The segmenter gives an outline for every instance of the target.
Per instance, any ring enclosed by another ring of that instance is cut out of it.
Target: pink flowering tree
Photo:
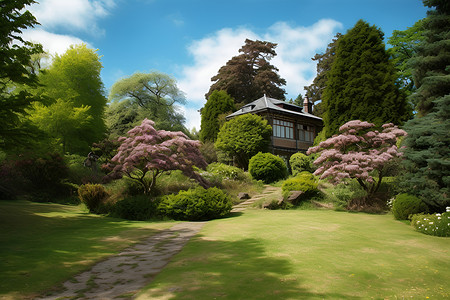
[[[194,170],[194,166],[203,169],[208,165],[199,150],[200,143],[189,139],[184,133],[161,130],[157,130],[153,127],[155,123],[149,119],[144,119],[142,124],[127,132],[127,137],[123,137],[119,138],[120,145],[118,151],[106,168],[112,171],[107,177],[113,179],[117,179],[125,175],[134,180],[138,181],[144,189],[144,194],[149,194],[155,184],[158,177],[165,172],[173,170],[181,170],[183,174],[198,181],[204,187],[209,187],[208,182],[204,179]]]
[[[398,150],[396,144],[398,138],[407,135],[405,131],[390,123],[382,126],[382,131],[374,130],[375,124],[354,120],[346,123],[339,128],[340,134],[332,137],[322,142],[317,146],[308,149],[308,154],[315,153],[320,153],[320,156],[313,162],[320,167],[314,173],[314,175],[321,175],[321,179],[328,178],[334,183],[338,183],[347,178],[354,178],[367,193],[366,200],[370,198],[379,188],[382,181],[387,164],[392,160],[402,155]]]

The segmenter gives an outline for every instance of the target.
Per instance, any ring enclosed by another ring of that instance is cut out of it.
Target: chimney
[[[303,102],[303,112],[312,114],[312,104],[306,96]]]

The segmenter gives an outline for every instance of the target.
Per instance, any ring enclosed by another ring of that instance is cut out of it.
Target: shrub
[[[411,220],[411,224],[416,230],[425,234],[436,236],[445,237],[450,237],[450,207],[447,207],[447,212],[440,214],[439,213],[433,214],[419,214],[413,215]]]
[[[294,175],[295,176],[304,171],[311,172],[313,171],[312,162],[311,157],[304,154],[300,152],[294,154],[290,157],[289,162],[292,171],[292,175]]]
[[[65,155],[65,161],[68,168],[68,181],[72,183],[79,184],[100,183],[104,175],[100,170],[94,171],[89,168],[84,166],[85,157],[75,154]]]
[[[95,214],[105,213],[105,207],[106,201],[109,195],[103,186],[99,184],[87,184],[81,185],[78,189],[78,195],[81,202],[85,204],[91,213],[97,213]]]
[[[361,188],[359,184],[355,180],[351,180],[344,183],[341,183],[334,186],[328,187],[324,191],[326,200],[333,203],[337,210],[347,209],[349,204],[353,199],[364,198],[367,194],[367,192]],[[326,185],[330,185],[329,183]]]
[[[199,187],[186,191],[181,191],[176,195],[174,194],[166,196],[162,201],[159,206],[160,213],[177,220],[188,220],[192,221],[207,220],[223,217],[231,211],[232,205],[231,197],[218,188],[212,187],[214,188],[205,189],[201,187]]]
[[[318,185],[318,181],[314,175],[308,172],[303,172],[295,177],[288,179],[283,183],[282,188],[282,193],[284,198],[288,198],[290,191],[304,191],[304,198],[310,197],[315,195],[319,192]]]
[[[396,196],[392,204],[392,211],[395,218],[399,220],[407,220],[410,215],[421,213],[428,212],[428,208],[426,204],[419,198],[413,195],[411,195],[404,193]]]
[[[207,171],[208,172],[214,175],[219,175],[222,179],[241,180],[245,180],[246,178],[244,171],[242,169],[232,166],[221,163],[213,163],[209,165],[208,164]]]
[[[285,162],[281,158],[270,153],[262,153],[260,152],[254,156],[250,159],[249,166],[249,172],[253,178],[257,180],[261,180],[266,183],[271,183],[281,179],[285,178],[287,174],[287,168]]]
[[[157,199],[153,200],[145,195],[141,195],[137,196],[129,196],[120,201],[115,204],[112,210],[112,216],[124,219],[144,221],[153,218],[157,217],[158,213],[158,208],[159,202]]]

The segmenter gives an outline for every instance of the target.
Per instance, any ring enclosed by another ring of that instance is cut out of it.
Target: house
[[[263,97],[243,106],[242,108],[226,117],[227,121],[228,120],[237,116],[249,113],[256,114],[266,119],[272,127],[273,131],[269,147],[269,151],[274,154],[278,155],[288,161],[291,155],[297,152],[306,152],[308,148],[312,146],[315,137],[321,131],[323,126],[323,122],[321,118],[311,114],[312,110],[312,103],[305,98],[303,108],[287,102],[264,96]]]

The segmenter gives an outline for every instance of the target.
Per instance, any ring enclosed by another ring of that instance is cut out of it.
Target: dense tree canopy
[[[323,115],[325,135],[329,137],[337,133],[340,125],[348,121],[356,119],[372,122],[379,126],[384,123],[402,124],[410,118],[412,109],[406,100],[406,96],[396,84],[397,80],[397,73],[392,62],[390,61],[383,42],[383,33],[377,28],[361,20],[344,35],[338,39],[335,58],[331,70],[327,72],[327,84],[322,96],[325,110]]]
[[[233,98],[224,91],[214,91],[210,96],[201,111],[201,120],[200,141],[215,141],[221,125],[219,120],[219,116],[224,114],[233,112],[235,108]]]
[[[32,102],[39,99],[27,90],[37,85],[37,77],[31,66],[31,55],[43,53],[42,46],[24,40],[21,36],[22,30],[38,25],[37,21],[29,11],[24,11],[25,6],[35,3],[33,0],[21,0],[17,1],[1,1],[0,4],[0,149],[7,150],[21,145],[28,139],[34,130],[24,121],[24,115],[26,115],[26,110]]]
[[[100,141],[105,137],[106,131],[104,116],[107,99],[104,95],[104,89],[100,74],[102,67],[97,50],[89,49],[84,44],[72,46],[62,55],[56,55],[50,67],[39,75],[39,81],[42,85],[37,92],[46,97],[49,101],[46,106],[35,106],[36,111],[31,111],[31,119],[42,129],[55,138],[62,139],[64,151],[85,155],[89,150],[92,143]],[[57,115],[53,110],[57,107],[64,107],[63,111],[80,119],[79,111],[83,109],[83,115],[89,116],[84,122],[79,124],[67,122],[66,125],[73,124],[77,128],[66,128],[64,136],[55,133],[61,131],[54,128],[61,128],[62,113]],[[72,112],[67,110],[72,107]],[[35,113],[40,116],[33,116]]]
[[[287,82],[278,75],[278,69],[268,62],[276,55],[275,49],[277,44],[264,41],[254,41],[247,39],[244,46],[240,50],[241,54],[230,59],[226,64],[219,69],[218,74],[210,79],[214,82],[211,86],[209,92],[205,95],[207,100],[214,90],[225,90],[229,95],[235,99],[236,103],[248,103],[261,97],[265,94],[269,97],[284,100],[286,91],[280,87],[285,85]]]
[[[327,81],[327,74],[330,70],[335,57],[337,41],[342,35],[341,33],[337,33],[330,44],[328,44],[327,48],[325,53],[320,54],[316,54],[312,59],[313,61],[317,61],[317,74],[310,86],[305,86],[306,93],[305,95],[308,99],[310,101],[315,104],[313,110],[313,114],[318,116],[322,116],[323,112],[323,103],[321,103],[323,90],[325,89]]]
[[[218,149],[225,152],[234,158],[236,164],[242,168],[247,169],[250,158],[260,152],[266,152],[270,141],[270,137],[272,133],[272,129],[270,125],[268,125],[267,120],[262,119],[260,116],[251,114],[246,114],[234,118],[224,124],[219,131],[215,145]]]
[[[448,1],[431,0],[424,1],[425,5],[436,8],[428,12],[428,17],[424,20],[425,34],[425,40],[421,43],[417,53],[413,60],[415,85],[419,88],[412,96],[416,99],[420,115],[404,125],[408,135],[404,142],[405,148],[404,152],[406,172],[401,182],[406,191],[418,196],[436,211],[442,211],[446,206],[450,206],[450,121],[450,72],[449,68],[450,62],[450,7]]]

